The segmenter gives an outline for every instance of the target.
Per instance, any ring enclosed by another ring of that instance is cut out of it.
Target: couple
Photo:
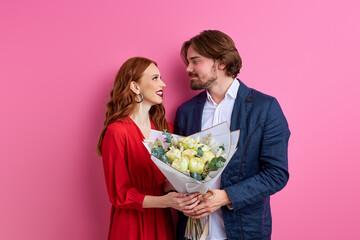
[[[110,94],[111,99],[107,104],[106,118],[97,149],[102,157],[107,188],[112,206],[109,239],[175,239],[170,208],[178,209],[179,214],[177,224],[176,239],[183,239],[188,216],[209,221],[209,232],[206,239],[271,239],[271,228],[270,196],[283,188],[289,179],[287,156],[288,141],[290,134],[287,122],[276,99],[248,87],[236,77],[242,65],[241,59],[233,41],[228,35],[216,30],[207,30],[185,42],[182,47],[181,54],[191,81],[191,90],[205,90],[179,107],[176,114],[174,129],[166,120],[164,115],[165,111],[162,103],[164,83],[156,63],[148,59],[138,57],[127,60],[121,67],[115,78],[114,86]],[[149,138],[151,129],[174,131],[178,135],[187,136],[217,124],[227,120],[232,131],[240,129],[241,133],[238,143],[238,148],[219,180],[212,188],[213,198],[201,198],[198,193],[188,195],[171,191],[172,187],[152,161],[148,152],[141,142]]]

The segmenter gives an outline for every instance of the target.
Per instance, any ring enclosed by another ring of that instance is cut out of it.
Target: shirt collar
[[[234,80],[228,89],[225,95],[225,97],[224,99],[228,97],[235,99],[237,95],[238,90],[240,85],[240,82],[235,78]],[[215,105],[218,105],[213,99],[208,91],[209,90],[206,90],[207,98],[208,101]]]
[[[237,93],[240,85],[239,81],[235,78],[233,82],[229,88],[226,94],[227,95],[231,96],[230,97],[235,99],[237,97]]]

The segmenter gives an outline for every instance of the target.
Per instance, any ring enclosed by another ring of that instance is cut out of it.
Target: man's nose
[[[193,69],[192,68],[190,65],[191,64],[189,64],[186,69],[187,72],[189,72],[187,73],[192,72]]]

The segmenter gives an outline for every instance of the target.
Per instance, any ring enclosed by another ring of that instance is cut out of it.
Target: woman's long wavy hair
[[[132,81],[138,82],[149,65],[152,63],[157,66],[156,62],[146,58],[140,57],[135,57],[127,60],[120,68],[115,78],[113,89],[111,90],[110,99],[106,106],[106,118],[104,123],[104,127],[100,135],[97,147],[97,152],[101,157],[102,153],[102,143],[107,127],[111,124],[117,121],[120,121],[130,116],[133,112],[137,103],[135,100],[136,94],[129,88]],[[150,118],[154,124],[157,130],[161,130],[166,129],[170,132],[168,124],[165,118],[165,109],[162,103],[151,107],[149,112]]]

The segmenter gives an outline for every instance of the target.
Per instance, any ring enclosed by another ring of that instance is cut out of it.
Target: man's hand
[[[206,193],[200,196],[199,195],[200,202],[198,205],[193,208],[192,213],[188,212],[184,212],[185,215],[192,218],[199,219],[209,215],[217,210],[221,207],[228,204],[232,204],[225,190],[221,190],[215,189],[214,190],[210,190]]]

